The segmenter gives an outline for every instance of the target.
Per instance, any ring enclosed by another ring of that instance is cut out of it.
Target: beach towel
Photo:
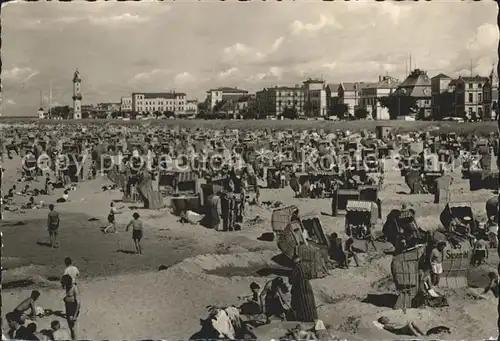
[[[218,311],[218,312],[214,318],[212,318],[212,324],[215,330],[219,333],[219,337],[231,339],[231,340],[235,339],[235,332],[230,319],[228,315],[225,310],[222,309]]]

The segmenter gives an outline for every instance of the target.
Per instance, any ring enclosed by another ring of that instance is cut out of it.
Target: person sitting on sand
[[[426,334],[413,322],[409,322],[404,325],[398,324],[392,321],[387,317],[383,316],[377,320],[378,324],[375,324],[379,327],[392,333],[397,335],[418,336],[423,336]]]
[[[126,228],[126,232],[128,232],[129,228],[132,227],[132,236],[135,246],[137,255],[138,254],[142,254],[142,249],[140,243],[141,240],[143,236],[143,224],[141,220],[139,220],[140,216],[136,211],[133,215],[133,218],[129,223]]]
[[[489,272],[488,274],[489,282],[488,286],[485,289],[483,294],[487,294],[490,290],[491,291],[497,299],[499,296],[500,283],[499,276],[494,272]]]
[[[24,319],[27,318],[34,320],[36,319],[36,306],[35,304],[38,299],[40,296],[40,292],[34,289],[31,293],[30,297],[27,298],[20,303],[14,310],[14,312],[19,313],[21,317],[22,320],[26,320]],[[30,309],[30,313],[27,316],[26,312]]]
[[[26,329],[41,341],[48,341],[49,339],[47,336],[42,333],[37,331],[37,324],[33,322],[31,323],[29,323],[26,327]]]
[[[17,312],[10,312],[6,314],[6,319],[9,326],[9,331],[8,333],[9,339],[14,340],[38,341],[39,339],[25,327],[23,326],[24,322],[22,321],[21,314]]]
[[[262,313],[262,309],[260,303],[260,295],[261,289],[260,285],[253,281],[250,285],[250,289],[252,293],[250,296],[245,296],[240,298],[247,299],[240,307],[240,311],[242,315],[258,315]]]
[[[359,267],[359,263],[357,255],[357,253],[354,249],[354,239],[350,236],[344,243],[343,247],[344,259],[343,267],[347,269],[348,267],[349,269],[350,258],[354,259],[356,266]]]
[[[489,243],[486,239],[482,238],[481,238],[475,243],[474,248],[473,255],[471,259],[471,264],[474,266],[480,266],[485,260],[489,258]]]
[[[266,318],[266,324],[270,323],[270,318],[274,316],[279,317],[282,321],[286,320],[286,313],[289,307],[285,300],[283,296],[288,290],[288,289],[281,277],[276,277],[266,283],[264,287],[260,292],[259,296],[259,300],[262,311]]]
[[[66,293],[63,299],[65,306],[66,318],[70,332],[72,341],[77,339],[76,330],[77,319],[79,315],[80,311],[81,302],[80,301],[80,295],[78,287],[73,281],[70,275],[63,275],[61,282]]]
[[[60,322],[56,320],[51,321],[51,335],[52,335],[51,339],[55,341],[71,340],[71,336],[70,334],[66,329],[62,328],[61,327]]]

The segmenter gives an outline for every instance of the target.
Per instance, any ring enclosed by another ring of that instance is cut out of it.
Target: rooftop
[[[388,76],[379,76],[379,81],[374,83],[370,83],[364,86],[366,88],[389,89],[391,89],[397,87],[400,83],[398,79]]]
[[[410,74],[398,87],[400,89],[404,89],[407,95],[414,97],[429,97],[430,95],[431,81],[426,72],[419,69],[414,69]]]
[[[431,78],[432,79],[450,79],[452,78],[442,73],[439,74]]]
[[[147,99],[162,98],[169,99],[173,99],[177,97],[186,96],[186,94],[185,93],[177,92],[165,92],[163,93],[133,93],[132,96],[137,95],[144,95],[144,98]]]
[[[363,82],[343,82],[338,86],[342,86],[345,92],[346,91],[355,91],[356,89],[359,90],[369,85],[376,84],[373,82],[367,82],[361,81]]]
[[[248,93],[248,91],[239,89],[232,87],[218,87],[220,88],[216,88],[208,90],[207,93],[209,93],[215,91],[219,91],[229,93]]]
[[[463,79],[466,82],[486,82],[488,79],[488,77],[484,77],[477,75],[476,76],[470,77],[465,77],[459,76],[459,79]]]

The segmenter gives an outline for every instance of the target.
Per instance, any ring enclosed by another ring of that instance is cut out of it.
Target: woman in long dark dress
[[[306,322],[313,322],[318,319],[318,317],[314,295],[310,282],[303,264],[298,256],[294,256],[293,260],[294,262],[294,268],[291,276],[289,282],[291,285],[291,307],[295,316],[295,321]]]

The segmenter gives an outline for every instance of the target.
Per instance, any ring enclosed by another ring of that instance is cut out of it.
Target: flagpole
[[[52,81],[50,81],[49,90],[49,101],[48,114],[48,118],[51,119],[51,113],[52,97]]]

